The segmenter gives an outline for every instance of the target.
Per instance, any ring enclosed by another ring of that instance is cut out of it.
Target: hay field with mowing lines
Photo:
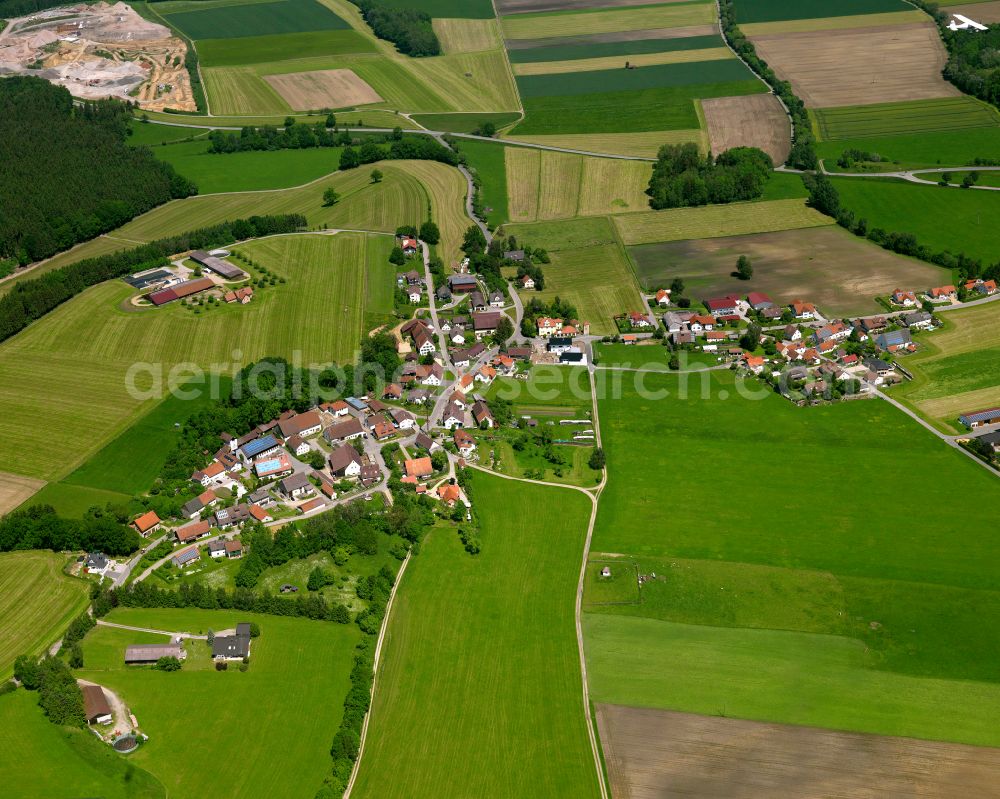
[[[505,137],[511,140],[574,149],[591,152],[625,155],[643,158],[655,158],[660,147],[666,144],[677,144],[689,142],[697,142],[703,151],[707,151],[706,133],[699,129],[633,133],[558,134],[537,136],[529,135],[509,135]]]
[[[287,280],[287,284],[260,290],[250,306],[220,306],[197,314],[179,305],[141,311],[121,309],[133,291],[121,281],[99,284],[66,303],[0,347],[0,400],[6,412],[0,420],[3,442],[0,453],[5,462],[18,464],[20,474],[54,480],[68,473],[156,404],[158,394],[129,396],[126,377],[134,363],[162,364],[165,374],[175,363],[194,362],[204,367],[234,362],[234,351],[243,352],[236,360],[246,362],[268,355],[290,356],[300,351],[303,363],[345,362],[353,357],[363,331],[367,237],[363,234],[341,234],[336,236],[306,235],[267,239],[240,247]],[[74,436],[58,449],[31,446],[48,429],[60,425],[74,428]],[[150,386],[146,371],[135,381],[142,390]],[[73,383],[74,391],[66,395],[67,380]]]
[[[687,296],[697,299],[756,291],[767,293],[780,305],[800,298],[813,302],[830,318],[878,313],[884,310],[874,299],[886,296],[899,286],[931,286],[950,279],[950,273],[930,264],[891,253],[834,225],[741,236],[697,239],[635,246],[629,249],[640,284],[651,290],[668,286],[675,276],[684,279]],[[750,257],[754,268],[753,277],[747,282],[731,276],[739,255]]]
[[[371,40],[355,30],[334,30],[247,37],[236,39],[210,39],[197,41],[197,50],[202,67],[240,66],[314,57],[327,57],[336,55],[376,53],[377,49]]]
[[[908,134],[996,127],[1000,124],[1000,116],[995,109],[969,96],[961,97],[820,109],[815,109],[813,113],[820,136],[825,140],[856,138],[895,134]]]
[[[723,43],[718,34],[712,35],[675,36],[659,38],[660,31],[637,31],[624,34],[600,34],[588,36],[555,38],[539,40],[528,40],[524,43],[533,46],[519,47],[517,41],[507,41],[509,57],[512,64],[572,60],[577,59],[582,60],[612,56],[627,56],[674,51],[700,50],[718,47]],[[621,38],[640,34],[650,34],[643,38]]]
[[[277,114],[293,110],[277,91],[260,77],[253,67],[206,67],[202,69],[209,105],[213,113],[237,115],[246,114]]]
[[[914,374],[914,380],[894,388],[893,396],[927,417],[940,428],[949,432],[966,432],[956,419],[961,413],[1000,404],[1000,304],[988,303],[983,305],[951,312],[942,316],[947,325],[931,334],[920,335],[920,352],[907,358],[904,365]]]
[[[474,53],[462,53],[422,59],[408,59],[400,63],[414,78],[435,89],[446,102],[440,107],[414,107],[413,103],[403,102],[397,107],[415,111],[453,111],[476,112],[517,111],[520,107],[517,90],[511,77],[504,52],[499,49],[490,51]]]
[[[856,149],[866,152],[876,152],[893,163],[897,162],[908,168],[929,168],[959,165],[973,163],[976,158],[992,158],[1000,149],[1000,126],[931,133],[904,134],[821,141],[817,143],[817,154],[824,159],[828,169],[836,169],[836,161],[845,149]]]
[[[543,62],[517,63],[513,65],[514,75],[519,76],[569,73],[616,69],[620,69],[626,61],[637,67],[730,59],[736,58],[726,46],[696,50],[678,50],[643,54],[625,57],[616,55],[596,58]]]
[[[0,472],[0,516],[10,512],[34,495],[45,486],[45,481],[5,472]]]
[[[89,583],[81,579],[69,577],[61,572],[67,556],[47,551],[25,551],[0,553],[0,679],[6,679],[11,675],[15,658],[22,654],[40,654],[43,649],[60,637],[68,623],[85,608],[89,597]]]
[[[1000,750],[895,737],[876,737],[789,725],[770,724],[710,716],[601,704],[595,708],[614,796],[648,799],[677,794],[694,799],[757,795],[780,799],[799,799],[804,796],[882,796],[917,795],[931,799],[945,799],[971,793],[1000,780]]]
[[[645,193],[651,173],[651,167],[649,163],[596,158],[523,148],[510,147],[505,150],[506,179],[510,194],[509,203],[510,221],[515,222],[529,222],[648,209],[648,198]]]
[[[366,747],[352,795],[358,799],[431,796],[447,799],[475,796],[591,799],[599,795],[581,700],[581,677],[573,622],[574,594],[590,504],[579,492],[518,483],[480,473],[471,473],[473,501],[481,528],[482,551],[474,558],[465,553],[452,525],[443,524],[430,533],[405,573],[390,616],[375,693]],[[511,496],[516,487],[517,513],[509,513]],[[529,569],[510,568],[515,562],[531,562]]]
[[[516,235],[520,241],[543,247],[549,251],[551,263],[544,266],[546,289],[541,292],[526,291],[520,293],[525,303],[534,295],[546,300],[558,296],[576,306],[581,320],[591,322],[591,332],[598,335],[617,332],[612,317],[631,310],[645,310],[646,304],[642,298],[627,256],[607,219],[602,216],[565,222],[547,222],[505,226],[505,232]]]
[[[890,29],[820,31],[751,37],[757,52],[775,71],[780,78],[791,82],[797,95],[810,107],[821,108],[960,96],[960,92],[940,75],[948,56],[935,25],[929,22]]]
[[[701,103],[713,156],[736,146],[754,146],[769,154],[776,165],[783,164],[791,148],[790,122],[779,100],[772,94],[760,94],[727,98],[705,99]]]
[[[798,0],[791,4],[783,0],[740,0],[736,4],[736,19],[739,24],[768,22],[798,19],[804,20],[834,16],[847,16],[889,13],[909,10],[914,8],[901,0],[837,0],[833,3],[828,0]]]
[[[444,53],[449,54],[475,52],[496,49],[502,46],[498,21],[494,19],[452,19],[434,18],[433,29],[438,38]]]
[[[289,106],[296,110],[307,110],[317,108],[335,108],[369,104],[381,102],[382,98],[352,71],[340,69],[265,76],[264,80],[275,90]]]
[[[909,25],[917,23],[928,23],[928,17],[924,12],[917,10],[849,16],[837,16],[820,18],[741,24],[740,29],[748,37],[787,33],[800,33],[825,30],[829,31],[879,27],[888,28],[894,26]]]
[[[532,39],[605,33],[617,33],[637,30],[705,25],[717,21],[715,4],[703,2],[678,3],[647,7],[619,8],[607,10],[573,13],[560,12],[520,14],[503,18],[501,24],[504,36],[509,39]]]
[[[760,233],[820,226],[833,224],[833,220],[808,207],[804,201],[799,199],[782,200],[676,209],[614,216],[614,222],[623,241],[627,245]]]
[[[107,617],[110,622],[169,630],[223,630],[243,621],[258,623],[262,634],[252,642],[249,671],[241,672],[231,664],[227,672],[217,672],[212,666],[205,642],[193,640],[187,644],[189,654],[182,671],[169,675],[150,668],[125,668],[120,659],[124,647],[135,641],[136,632],[103,627],[91,631],[83,643],[85,665],[78,675],[105,685],[123,696],[151,739],[129,759],[158,778],[173,798],[182,799],[216,795],[260,797],[313,795],[330,769],[329,745],[341,719],[343,701],[350,687],[348,677],[360,632],[356,626],[233,611],[117,608]],[[197,724],[185,709],[198,708]],[[274,757],[276,740],[281,740],[281,757]]]

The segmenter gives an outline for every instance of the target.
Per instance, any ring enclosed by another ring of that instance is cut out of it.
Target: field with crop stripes
[[[22,654],[37,654],[60,636],[73,617],[82,612],[88,601],[88,583],[83,580],[69,577],[61,573],[66,557],[57,553],[42,551],[0,553],[0,680],[10,676],[15,658]]]
[[[250,306],[223,305],[196,311],[178,305],[139,310],[126,307],[133,290],[121,281],[107,282],[90,288],[0,347],[0,399],[6,411],[0,421],[0,455],[6,463],[16,463],[20,474],[48,479],[62,477],[153,406],[160,392],[130,393],[128,376],[134,364],[144,364],[135,383],[141,390],[150,388],[150,374],[167,373],[175,363],[194,362],[207,369],[214,364],[251,361],[267,355],[300,356],[304,364],[351,360],[363,331],[366,310],[365,271],[370,246],[377,246],[364,234],[289,236],[240,245],[248,254],[288,282],[259,290]],[[60,447],[38,447],[31,443],[58,426],[75,431]]]
[[[738,23],[755,23],[785,20],[823,18],[834,16],[848,16],[883,13],[910,10],[911,6],[901,0],[838,0],[834,3],[827,0],[798,0],[794,3],[789,3],[785,0],[739,0],[735,3]]]
[[[191,10],[174,10],[169,3],[158,4],[157,9],[173,25],[179,28],[192,39],[238,38],[322,30],[349,29],[349,24],[325,6],[315,0],[277,0],[273,2],[231,3],[221,2],[200,2],[197,7],[186,6]]]
[[[688,2],[575,13],[560,12],[520,14],[504,17],[502,21],[502,30],[507,39],[534,39],[552,37],[580,35],[709,24],[716,20],[716,9],[714,3],[702,2]]]
[[[1000,123],[1000,115],[986,104],[967,96],[960,97],[847,107],[818,109],[814,112],[819,133],[823,139],[843,139],[895,134],[906,134],[962,130],[973,128],[997,127]]]
[[[810,208],[800,198],[775,201],[674,209],[616,216],[613,219],[623,241],[627,245],[760,233],[833,224],[832,219]]]
[[[261,79],[252,67],[237,66],[239,67],[204,67],[203,72],[210,107],[214,113],[236,115],[265,114],[278,114],[291,111],[290,107],[268,83]]]
[[[327,30],[306,32],[247,37],[236,39],[229,38],[200,40],[197,44],[198,55],[203,67],[214,67],[248,65],[281,61],[287,59],[297,59],[348,54],[375,53],[377,48],[370,40],[355,30]]]
[[[601,133],[579,134],[525,135],[508,135],[513,140],[592,152],[624,155],[647,158],[655,158],[660,147],[666,144],[678,144],[688,142],[696,142],[703,150],[707,150],[707,138],[705,132],[699,129],[684,130],[680,129],[638,133]]]

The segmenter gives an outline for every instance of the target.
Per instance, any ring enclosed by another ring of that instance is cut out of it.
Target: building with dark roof
[[[202,266],[226,279],[233,280],[237,280],[246,277],[246,273],[235,266],[217,257],[210,255],[206,252],[200,250],[191,252],[189,256],[194,261]]]
[[[111,708],[106,695],[102,687],[98,685],[81,685],[81,691],[83,696],[85,715],[88,724],[110,724],[113,720]]]
[[[280,445],[275,436],[269,434],[259,438],[255,439],[245,444],[241,449],[245,458],[250,459],[258,457],[263,457],[278,451],[280,449]]]
[[[251,645],[250,623],[239,623],[236,627],[235,635],[217,636],[213,639],[212,650],[213,658],[218,661],[241,660],[249,657]]]
[[[147,297],[153,305],[158,306],[202,292],[215,286],[212,280],[208,278],[200,278],[179,283],[173,286],[150,293]]]
[[[126,665],[141,665],[155,663],[160,657],[174,657],[181,661],[187,656],[181,644],[170,644],[130,645],[126,647],[124,661]]]

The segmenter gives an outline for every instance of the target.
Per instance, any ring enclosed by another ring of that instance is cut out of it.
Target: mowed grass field
[[[780,200],[652,211],[614,216],[614,223],[623,242],[627,245],[648,244],[658,242],[740,235],[822,226],[832,224],[831,219],[810,208],[800,199]]]
[[[22,654],[40,654],[43,649],[59,638],[72,619],[86,608],[89,595],[88,582],[67,576],[61,572],[67,556],[47,551],[25,551],[0,553],[0,680],[11,676],[15,658]]]
[[[471,476],[474,508],[481,525],[482,550],[476,557],[468,556],[451,526],[435,528],[407,568],[391,611],[365,749],[353,797],[524,797],[596,797],[600,793],[586,730],[574,619],[574,594],[591,503],[575,491],[534,486],[477,473]]]
[[[507,39],[532,39],[581,35],[710,24],[715,21],[716,13],[713,3],[699,2],[666,3],[657,5],[580,11],[575,13],[563,11],[519,14],[504,17],[501,21],[503,33]]]
[[[817,153],[823,158],[828,169],[837,170],[836,161],[846,149],[854,149],[866,152],[875,152],[888,161],[886,167],[894,171],[901,166],[908,168],[931,168],[937,166],[959,166],[973,163],[976,158],[989,158],[1000,149],[1000,126],[961,130],[911,134],[902,134],[822,141],[817,143]]]
[[[645,193],[653,169],[648,162],[596,158],[524,148],[510,147],[505,151],[506,180],[510,196],[509,208],[511,222],[528,222],[648,209],[648,198]]]
[[[1000,127],[1000,116],[995,109],[969,96],[961,97],[820,109],[813,112],[819,134],[823,140],[860,138],[883,135],[924,133]]]
[[[886,296],[900,286],[930,286],[950,279],[950,272],[918,260],[897,255],[859,238],[837,226],[818,227],[741,236],[698,239],[635,246],[629,249],[639,283],[649,291],[669,286],[675,276],[684,279],[686,296],[698,299],[757,291],[767,293],[777,304],[786,304],[798,298],[813,302],[829,317],[855,316],[876,313],[884,309],[874,298]],[[746,282],[732,276],[739,255],[749,256],[754,269],[752,278]]]
[[[919,185],[883,179],[833,179],[840,196],[842,207],[850,208],[858,217],[867,218],[870,228],[878,227],[887,231],[911,233],[922,243],[936,250],[947,250],[957,254],[962,252],[987,264],[995,262],[1000,251],[1000,229],[993,222],[1000,213],[1000,195],[995,192]]]
[[[732,374],[715,372],[698,375],[644,375],[642,394],[626,380],[620,395],[601,399],[602,440],[609,460],[609,481],[601,500],[593,546],[595,552],[631,553],[618,570],[633,562],[641,573],[657,573],[657,580],[643,586],[640,605],[598,606],[617,597],[588,590],[586,632],[589,669],[595,701],[992,745],[999,739],[982,706],[1000,693],[1000,674],[993,664],[1000,640],[986,621],[1000,615],[1000,597],[991,578],[1000,550],[982,531],[988,529],[996,478],[942,444],[892,407],[874,400],[801,410],[757,385],[756,399],[743,398]],[[884,496],[943,496],[971,490],[988,499],[957,520],[949,503],[920,503],[920,524]],[[851,497],[825,522],[815,518],[816,493],[790,490],[805,474],[820,475],[831,496]],[[725,440],[726,465],[710,474],[677,467],[713,457]],[[664,479],[680,502],[664,502]],[[775,515],[802,523],[773,524]],[[885,493],[864,489],[878,483]],[[908,468],[892,467],[901,458]]]
[[[324,5],[314,0],[275,0],[268,2],[234,3],[227,0],[207,0],[194,4],[183,2],[166,2],[157,4],[156,11],[192,39],[239,38],[266,35],[321,30],[349,29],[349,24]]]
[[[628,258],[608,219],[603,217],[562,222],[555,222],[506,226],[505,231],[516,236],[519,241],[534,247],[541,246],[549,251],[551,263],[544,265],[545,291],[521,291],[521,298],[526,302],[536,296],[546,301],[558,297],[575,305],[581,321],[590,321],[592,334],[616,333],[613,317],[632,310],[644,311],[646,304],[640,293]]]
[[[124,648],[142,634],[104,627],[92,630],[83,643],[86,668],[79,675],[115,690],[124,699],[151,739],[130,760],[156,776],[173,797],[201,797],[211,794],[268,797],[279,794],[312,795],[320,786],[330,767],[329,746],[340,719],[359,631],[352,625],[226,611],[151,609],[115,609],[107,618],[111,622],[169,630],[201,631],[230,629],[243,620],[260,624],[261,636],[252,642],[250,670],[214,671],[205,641],[188,642],[189,656],[182,671],[170,675],[149,668],[129,669],[122,664]],[[274,757],[276,742],[281,740],[280,757]]]
[[[480,181],[480,195],[484,208],[489,209],[486,216],[488,224],[494,228],[507,222],[510,218],[506,169],[506,148],[502,145],[477,141],[456,139],[458,150],[467,158],[467,165],[474,170]]]
[[[350,361],[361,339],[366,309],[366,266],[370,247],[378,247],[387,258],[386,244],[364,234],[274,237],[240,248],[287,280],[286,284],[259,290],[250,306],[222,305],[198,314],[179,305],[140,310],[123,308],[134,292],[121,281],[107,282],[88,289],[0,347],[0,399],[6,411],[0,423],[8,442],[2,448],[4,457],[25,475],[53,479],[65,475],[158,403],[164,394],[152,388],[149,375],[161,373],[165,392],[169,372],[176,364],[194,362],[207,369],[217,364],[240,364],[268,355],[301,356],[303,364]],[[73,428],[74,432],[58,449],[30,445],[44,434],[43,426],[55,424]],[[130,372],[138,393],[128,390]],[[66,381],[72,381],[74,392],[65,393]],[[391,279],[387,266],[380,277]]]
[[[37,704],[37,693],[20,689],[0,700],[0,770],[6,799],[33,799],[42,796],[52,799],[73,799],[80,796],[99,796],[108,799],[165,799],[166,793],[162,785],[147,772],[131,763],[95,738],[89,731],[61,727],[50,723]]]
[[[1000,404],[1000,304],[988,303],[983,305],[942,314],[947,326],[921,337],[919,352],[905,361],[905,365],[914,375],[915,379],[900,386],[892,392],[894,397],[906,403],[948,432],[966,432],[957,419],[963,413]]]

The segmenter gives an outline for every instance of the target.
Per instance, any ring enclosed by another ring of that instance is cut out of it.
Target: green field
[[[847,107],[819,109],[813,111],[820,136],[823,140],[860,138],[887,135],[930,133],[985,128],[998,129],[1000,118],[995,109],[969,96]]]
[[[487,400],[496,397],[510,401],[513,405],[515,414],[519,416],[543,416],[551,419],[588,418],[592,415],[592,396],[590,379],[586,367],[571,367],[548,364],[537,364],[532,366],[528,380],[520,380],[513,378],[497,378],[483,394]]]
[[[14,659],[21,654],[40,654],[43,649],[58,639],[70,621],[86,607],[89,592],[87,582],[63,574],[62,570],[67,557],[47,550],[0,553],[0,681],[11,676]]]
[[[834,179],[834,184],[839,192],[842,206],[867,219],[870,228],[878,227],[888,231],[914,234],[919,242],[937,251],[948,250],[956,254],[962,252],[987,264],[994,263],[1000,250],[1000,229],[993,223],[1000,213],[1000,194],[995,192],[924,186],[899,181],[874,179]]]
[[[587,618],[588,656],[595,700],[848,729],[993,744],[999,739],[976,704],[997,693],[1000,676],[994,666],[1000,639],[984,621],[1000,613],[1000,597],[991,578],[1000,550],[981,534],[989,526],[995,478],[928,435],[892,407],[874,400],[801,410],[759,386],[756,401],[739,396],[731,373],[714,372],[699,376],[645,375],[643,395],[626,379],[620,396],[601,400],[603,441],[609,464],[609,482],[601,498],[593,550],[631,554],[640,572],[658,577],[642,587],[639,603],[590,607],[602,615]],[[919,525],[885,497],[946,495],[969,490],[985,500],[955,520],[948,505],[922,502]],[[852,497],[831,516],[814,516],[816,493],[787,490],[804,475],[815,475],[838,496]],[[725,440],[725,468],[704,471],[676,468],[678,463],[696,463],[715,457]]]
[[[350,27],[348,23],[316,0],[277,0],[276,2],[228,3],[209,2],[199,3],[195,10],[179,11],[157,4],[156,10],[189,37],[196,40],[207,39],[228,39],[323,30],[345,30]]]
[[[551,96],[529,96],[524,99],[526,118],[512,130],[511,135],[535,135],[569,133],[614,133],[696,129],[701,126],[694,100],[750,94],[766,91],[764,85],[756,80],[739,80],[725,83],[709,83],[641,89],[627,92],[620,91]],[[731,63],[723,61],[706,63]],[[564,75],[551,76],[561,79]]]
[[[179,127],[172,127],[134,122],[130,125],[128,143],[132,146],[147,146],[154,147],[190,139],[206,139],[209,131]]]
[[[385,292],[376,286],[378,280],[392,281],[395,269],[387,264],[390,237],[343,234],[335,236],[295,236],[267,239],[240,248],[289,282],[259,290],[251,305],[222,305],[197,313],[179,305],[140,310],[123,307],[134,292],[118,280],[93,286],[0,347],[0,398],[6,411],[0,423],[7,441],[3,455],[24,474],[52,479],[70,472],[88,456],[131,425],[139,414],[149,411],[158,399],[157,393],[129,395],[126,377],[135,362],[151,364],[154,371],[143,370],[135,385],[145,390],[150,374],[163,367],[163,381],[174,364],[193,361],[205,368],[227,369],[226,364],[243,363],[268,355],[291,357],[298,351],[304,365],[351,359],[362,334],[366,313],[386,314]],[[75,434],[58,448],[36,447],[29,444],[43,434],[40,425],[72,425]],[[378,305],[367,308],[366,280],[371,280]],[[62,388],[70,379],[75,389],[68,395]],[[336,325],[330,323],[333,308],[338,309]]]
[[[92,796],[107,799],[165,799],[166,795],[163,785],[148,773],[114,752],[111,748],[97,740],[90,732],[57,726],[48,721],[37,704],[37,693],[19,690],[12,694],[0,698],[0,774],[6,799],[35,799],[42,796],[52,799],[76,799],[81,796]]]
[[[494,16],[492,4],[487,0],[421,0],[419,8],[434,18],[488,19]],[[391,8],[411,9],[416,8],[411,0],[380,0],[380,5]]]
[[[590,504],[575,491],[516,484],[516,512],[511,512],[512,482],[476,473],[473,477],[473,502],[481,527],[482,552],[469,557],[450,525],[435,529],[409,565],[393,606],[382,656],[366,746],[353,797],[390,797],[591,797],[599,795],[585,723],[573,619],[574,595]]]
[[[701,0],[694,2],[670,2],[645,6],[529,13],[504,16],[501,21],[505,39],[534,39],[565,36],[571,36],[650,29],[704,25],[713,23],[717,17],[715,5]]]
[[[166,130],[170,124],[196,126],[190,132],[195,135],[207,132],[196,128],[227,127],[259,126],[266,125],[283,126],[285,119],[290,116],[296,119],[297,123],[312,124],[325,120],[326,114],[309,113],[267,114],[257,114],[232,116],[214,115],[210,117],[191,114],[179,114],[148,111],[143,113],[153,122],[168,123],[155,129]],[[405,130],[417,129],[417,125],[394,111],[367,108],[363,110],[345,111],[337,111],[336,116],[339,125],[352,128],[357,127],[392,128],[397,126]],[[161,139],[154,139],[155,143],[160,143]]]
[[[520,119],[521,115],[517,112],[505,112],[501,113],[481,112],[479,113],[461,113],[415,114],[411,116],[412,120],[427,129],[458,133],[472,133],[485,123],[493,123],[497,129],[507,126]]]
[[[330,766],[329,745],[338,726],[359,631],[355,626],[238,612],[191,609],[118,609],[109,614],[108,621],[157,629],[198,631],[230,629],[240,621],[258,622],[262,635],[252,643],[250,669],[243,674],[233,667],[223,674],[212,669],[207,644],[196,641],[188,642],[189,656],[181,672],[169,674],[146,668],[126,669],[121,660],[124,647],[136,641],[137,633],[110,628],[93,629],[83,644],[86,668],[79,673],[120,693],[151,740],[129,759],[157,777],[173,797],[201,797],[213,794],[256,797],[312,795],[319,787]],[[280,740],[280,758],[271,756]]]
[[[203,66],[214,67],[248,65],[286,60],[338,55],[372,53],[376,52],[376,46],[367,38],[355,30],[319,30],[293,33],[281,33],[270,35],[246,36],[239,38],[208,38],[197,42],[199,58]]]
[[[737,23],[754,23],[798,19],[806,19],[881,13],[911,10],[912,6],[900,0],[798,0],[794,3],[789,3],[784,0],[738,0],[735,4]]]
[[[341,147],[280,150],[276,151],[249,151],[229,153],[209,153],[207,140],[166,145],[155,150],[157,158],[171,163],[178,172],[196,183],[201,194],[278,189],[298,186],[337,171],[340,161]]]
[[[976,128],[960,131],[882,136],[817,142],[817,152],[826,162],[828,169],[836,169],[835,161],[847,149],[855,149],[867,152],[875,152],[884,158],[909,168],[944,166],[958,166],[973,163],[976,158],[993,158],[1000,147],[1000,128]],[[894,171],[900,167],[890,163],[885,166]]]
[[[629,55],[704,49],[721,46],[722,42],[719,36],[693,36],[677,38],[645,39],[617,42],[601,41],[602,36],[578,37],[570,43],[558,38],[554,44],[544,45],[542,39],[536,47],[508,49],[509,60],[515,64],[597,58],[606,56]]]
[[[501,144],[495,144],[477,141],[457,140],[457,148],[467,159],[469,167],[475,171],[481,182],[480,194],[483,205],[491,209],[487,214],[487,223],[494,228],[505,223],[509,217],[507,180],[505,166],[505,147]]]

